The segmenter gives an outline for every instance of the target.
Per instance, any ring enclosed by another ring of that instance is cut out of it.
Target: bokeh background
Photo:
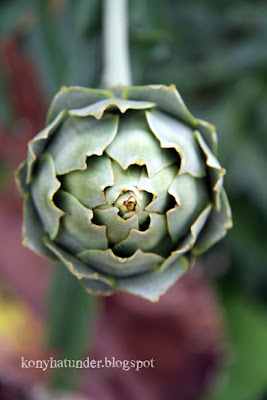
[[[98,306],[71,284],[70,297],[62,299],[61,288],[69,286],[69,277],[60,270],[60,276],[53,278],[55,268],[21,246],[21,215],[22,203],[15,187],[13,176],[14,170],[26,155],[26,142],[42,128],[49,103],[61,86],[77,85],[99,87],[102,67],[101,0],[0,0],[0,386],[0,400],[6,400],[62,398],[57,394],[48,394],[46,388],[51,380],[51,374],[36,370],[21,370],[21,356],[27,359],[47,359],[52,355],[90,357],[98,359],[115,356],[119,359],[155,359],[155,367],[138,372],[106,369],[62,372],[60,388],[68,389],[75,375],[76,387],[69,399],[138,400],[267,400],[267,124],[267,3],[263,0],[129,0],[129,22],[130,50],[134,84],[162,83],[175,84],[193,114],[216,125],[219,139],[219,159],[227,171],[225,185],[233,211],[234,227],[224,240],[200,258],[194,270],[184,277],[155,305],[126,295],[118,295],[100,300]],[[51,335],[51,324],[57,324],[58,337]],[[83,322],[84,329],[75,329],[76,319]],[[93,318],[87,318],[92,307],[96,309]],[[55,288],[51,296],[51,280]]]

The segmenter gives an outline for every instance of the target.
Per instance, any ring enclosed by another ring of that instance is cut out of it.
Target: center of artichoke
[[[140,210],[140,206],[139,201],[140,201],[134,192],[130,191],[127,191],[120,195],[114,205],[119,208],[119,214],[122,218],[127,219],[131,217],[132,215]]]
[[[124,205],[127,209],[130,213],[130,211],[135,211],[137,203],[137,201],[135,197],[134,196],[130,196],[127,201],[126,199],[123,204],[124,204]]]

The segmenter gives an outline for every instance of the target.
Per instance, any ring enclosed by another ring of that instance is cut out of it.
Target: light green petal
[[[23,214],[23,226],[22,231],[23,241],[23,245],[26,246],[39,255],[46,257],[56,262],[57,258],[47,248],[43,242],[43,238],[46,234],[45,233],[38,215],[35,209],[30,193],[27,193],[25,196]]]
[[[101,156],[92,156],[87,159],[87,169],[85,170],[73,171],[61,177],[62,188],[77,197],[82,204],[88,208],[92,209],[93,208],[106,203],[106,198],[104,194],[104,189],[109,186],[114,184],[114,178],[110,159],[104,154]]]
[[[151,253],[144,253],[140,250],[136,251],[134,255],[129,258],[123,258],[115,256],[111,249],[106,250],[87,250],[79,254],[78,257],[84,262],[89,265],[93,268],[97,270],[115,277],[129,276],[138,274],[152,270],[154,270],[160,266],[164,260],[164,258],[158,255]]]
[[[32,195],[35,206],[43,225],[45,232],[48,233],[51,239],[55,238],[59,228],[59,221],[64,212],[59,209],[53,202],[53,197],[56,192],[60,187],[60,183],[56,177],[55,169],[52,157],[48,153],[41,155],[36,175],[36,177],[32,184]]]
[[[89,278],[85,278],[80,280],[82,285],[90,294],[95,295],[101,295],[108,296],[114,293],[115,289],[114,285],[116,285],[112,282],[110,283],[101,279],[102,280],[95,278],[97,279],[92,278],[88,279]]]
[[[213,154],[209,148],[199,132],[195,130],[195,135],[197,139],[202,150],[206,157],[206,163],[208,167],[208,174],[210,181],[211,187],[213,191],[214,198],[214,202],[216,210],[220,210],[220,192],[222,188],[223,182],[223,177],[226,172],[224,168],[222,168],[219,162]]]
[[[172,199],[168,191],[170,187],[173,180],[177,174],[179,169],[179,165],[174,164],[165,168],[161,171],[156,174],[151,178],[149,178],[145,169],[143,169],[140,180],[138,186],[138,190],[144,190],[153,194],[154,196],[153,200],[146,208],[146,210],[156,212],[165,213],[169,209],[169,205]]]
[[[55,162],[56,171],[59,175],[67,173],[74,170],[82,170],[86,169],[86,160],[87,156],[96,155],[101,156],[105,149],[112,141],[116,134],[118,125],[118,116],[114,115],[107,115],[99,121],[91,117],[82,118],[76,117],[70,117],[64,122],[49,146],[48,150],[52,156]]]
[[[30,187],[31,186],[26,183],[27,177],[27,160],[20,164],[15,173],[15,178],[17,186],[19,190],[22,195],[28,192]]]
[[[145,118],[144,114],[136,111],[137,112],[130,112],[122,116],[120,120],[118,132],[113,142],[106,148],[106,153],[117,162],[118,162],[124,170],[132,164],[146,165],[150,177],[157,173],[165,167],[175,162],[176,158],[172,152],[166,149],[161,149],[159,141],[154,136],[150,130]]]
[[[107,227],[107,235],[110,245],[114,245],[124,239],[129,233],[130,229],[139,227],[137,214],[133,215],[130,219],[124,219],[119,216],[118,213],[119,212],[118,208],[110,206],[101,207],[94,209],[94,222],[98,225],[102,225]]]
[[[130,166],[127,170],[122,169],[120,165],[116,162],[112,160],[112,168],[115,182],[113,186],[109,187],[105,190],[105,195],[107,200],[109,204],[114,204],[120,194],[127,191],[136,191],[140,177],[142,169],[138,166],[134,165]]]
[[[187,173],[191,174],[193,176],[200,177],[205,176],[205,166],[202,155],[192,129],[180,121],[157,110],[146,111],[147,121],[152,131],[160,142],[162,148],[174,148],[179,154],[181,163],[180,168],[180,174]]]
[[[92,224],[91,220],[93,217],[93,212],[82,205],[75,197],[68,193],[61,190],[59,190],[54,197],[55,201],[65,213],[60,222],[60,229],[54,241],[58,244],[72,253],[77,253],[87,249],[108,249],[108,244],[106,234],[106,228]]]
[[[140,249],[146,252],[150,252],[157,253],[156,248],[160,245],[162,240],[168,235],[166,219],[166,215],[154,214],[150,214],[151,221],[149,227],[146,231],[140,231],[135,229],[131,229],[126,239],[119,243],[114,247],[114,251],[122,256],[126,257],[132,254],[137,250]]]
[[[121,113],[125,113],[129,109],[133,109],[137,110],[146,109],[150,108],[155,107],[155,103],[148,102],[142,101],[133,101],[125,99],[115,98],[106,99],[82,108],[74,110],[70,110],[68,114],[75,116],[81,116],[83,117],[88,116],[92,116],[97,119],[101,119],[105,110],[109,109],[111,111],[119,109]]]
[[[58,114],[61,110],[79,109],[104,99],[108,98],[113,97],[112,93],[108,91],[100,89],[95,89],[80,87],[63,87],[60,91],[54,98],[49,109],[47,117],[47,124],[51,122]]]
[[[49,238],[45,238],[44,242],[48,249],[52,251],[57,257],[68,269],[73,275],[77,277],[89,292],[95,294],[110,294],[114,292],[115,283],[113,279],[104,275],[99,273],[70,254],[62,249],[54,243],[49,240]]]
[[[138,211],[138,215],[139,227],[141,229],[143,229],[143,225],[148,223],[149,221],[149,213],[147,211],[140,209],[142,210]]]
[[[144,100],[154,102],[157,104],[157,108],[181,120],[193,127],[196,127],[197,121],[191,114],[188,110],[183,101],[179,93],[174,85],[167,86],[163,85],[150,85],[146,86],[127,87],[123,92],[123,97],[130,99],[137,100]]]
[[[189,232],[191,226],[197,217],[209,202],[208,189],[205,179],[201,178],[195,178],[188,174],[183,175],[177,175],[172,184],[168,192],[176,198],[180,205],[177,207],[172,209],[167,212],[167,222],[170,235],[175,243]]]
[[[27,160],[28,160],[27,183],[29,183],[32,181],[33,177],[34,168],[36,164],[37,158],[43,153],[48,142],[54,135],[60,125],[66,119],[67,115],[67,111],[62,111],[56,118],[55,120],[51,122],[48,126],[32,139],[28,144],[28,155]]]
[[[179,254],[184,254],[184,253],[192,248],[199,234],[203,228],[209,216],[212,209],[212,205],[208,204],[206,207],[200,214],[196,220],[192,225],[190,228],[190,232],[189,233],[179,244],[177,248],[177,251],[181,253]]]
[[[117,280],[117,289],[125,291],[145,298],[149,300],[154,302],[158,301],[159,297],[166,292],[168,288],[174,284],[188,269],[188,262],[185,257],[181,257],[180,259],[175,262],[168,268],[164,271],[160,273],[156,272],[150,272],[140,275],[128,278],[121,278]]]
[[[224,189],[222,189],[220,194],[221,200],[220,198],[221,207],[219,211],[213,209],[205,226],[199,237],[193,250],[195,254],[201,253],[205,251],[214,244],[218,241],[223,238],[226,233],[228,229],[232,228],[232,219],[230,206]]]
[[[214,155],[217,156],[217,140],[216,127],[213,125],[207,122],[202,120],[198,120],[198,125],[196,129],[200,132],[202,136]]]
[[[193,248],[194,245],[209,216],[212,208],[210,203],[200,214],[190,228],[190,232],[180,241],[176,249],[165,261],[162,265],[160,271],[167,269],[171,264],[177,260],[184,254]]]

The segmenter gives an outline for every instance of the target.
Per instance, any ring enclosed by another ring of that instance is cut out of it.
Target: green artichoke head
[[[87,290],[95,294],[111,294],[120,289],[155,301],[191,266],[195,254],[202,252],[223,237],[232,224],[230,208],[222,185],[225,172],[216,158],[216,135],[214,126],[193,117],[186,107],[174,86],[152,86],[120,87],[109,91],[77,87],[63,88],[54,98],[48,114],[46,128],[29,142],[27,159],[17,170],[17,181],[24,197],[23,243],[39,254],[62,263],[83,283]]]

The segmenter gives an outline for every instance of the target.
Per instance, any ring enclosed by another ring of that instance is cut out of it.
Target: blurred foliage
[[[97,307],[96,297],[88,295],[86,291],[81,289],[80,284],[72,276],[63,265],[57,265],[55,269],[55,273],[48,299],[48,310],[50,321],[46,339],[47,347],[55,350],[58,358],[62,359],[66,358],[70,360],[81,360],[88,349],[88,343],[90,343],[93,332],[91,328],[94,324],[94,319]],[[72,390],[76,387],[80,377],[79,369],[63,368],[54,371],[50,385],[54,390],[61,389],[68,390]],[[90,320],[88,322],[88,316],[90,316]]]
[[[0,193],[6,186],[8,181],[9,175],[9,170],[8,165],[6,161],[0,158]]]
[[[179,0],[130,0],[130,45],[134,84],[162,83],[169,84],[174,83],[194,114],[217,125],[219,140],[219,158],[227,171],[226,186],[233,212],[234,228],[220,245],[215,246],[214,252],[223,251],[229,261],[229,267],[223,277],[219,279],[221,288],[227,299],[224,303],[233,350],[240,350],[240,359],[227,370],[234,375],[225,384],[224,393],[213,399],[255,399],[267,389],[267,349],[267,326],[265,309],[261,310],[247,299],[253,296],[266,307],[267,299],[267,187],[265,179],[267,168],[267,50],[267,3],[263,0]],[[0,47],[11,34],[19,38],[22,47],[29,55],[37,71],[47,104],[62,85],[80,85],[98,87],[101,77],[101,2],[97,0],[1,0],[0,5]],[[9,90],[4,69],[0,67],[0,121],[7,123],[14,114],[9,98]],[[228,289],[242,291],[242,298],[227,297]]]
[[[267,374],[266,362],[267,358],[266,333],[267,331],[267,320],[266,311],[258,304],[240,295],[228,293],[224,294],[222,303],[225,311],[225,316],[228,321],[228,335],[230,343],[230,357],[221,375],[218,380],[216,391],[210,396],[208,400],[245,400],[260,399],[266,390]]]

